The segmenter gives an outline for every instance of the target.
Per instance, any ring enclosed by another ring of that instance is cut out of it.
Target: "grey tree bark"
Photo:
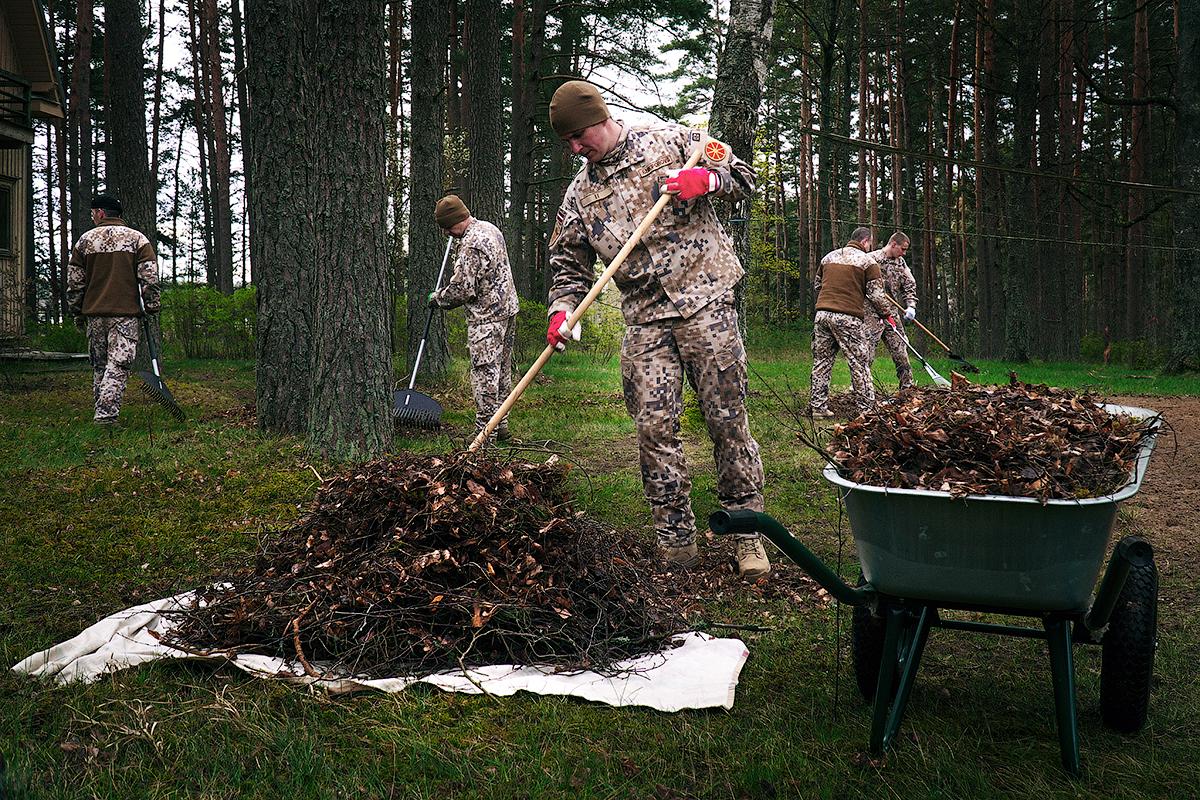
[[[411,125],[409,254],[406,280],[407,302],[408,366],[412,367],[428,310],[426,296],[433,290],[445,243],[432,213],[443,186],[443,132],[445,128],[446,69],[449,34],[449,16],[444,3],[431,3],[420,13],[413,14],[411,22],[411,58],[409,69],[411,84]],[[445,372],[449,359],[443,314],[435,313],[421,364],[422,374],[437,377]]]
[[[265,431],[296,434],[307,432],[310,412],[310,356],[315,310],[312,304],[316,248],[312,203],[315,189],[311,171],[306,167],[317,157],[310,123],[311,89],[307,72],[307,56],[316,34],[307,21],[315,11],[315,0],[251,0],[246,7],[246,33],[248,57],[247,88],[255,111],[248,126],[249,152],[256,180],[248,200],[251,223],[251,258],[256,267],[257,300],[256,387],[258,425]]]
[[[310,353],[312,397],[308,431],[310,450],[337,460],[365,460],[382,454],[391,443],[392,423],[390,404],[391,354],[388,333],[388,275],[386,207],[386,117],[385,0],[324,0],[318,5],[317,24],[320,46],[310,56],[310,79],[319,86],[312,122],[324,138],[316,160],[316,184],[313,202],[316,243],[313,289],[313,346]]]

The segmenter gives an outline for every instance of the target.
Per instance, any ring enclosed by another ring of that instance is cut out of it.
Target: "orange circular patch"
[[[719,162],[723,161],[727,158],[728,152],[727,148],[722,142],[711,140],[705,144],[705,156],[710,160],[714,162]]]

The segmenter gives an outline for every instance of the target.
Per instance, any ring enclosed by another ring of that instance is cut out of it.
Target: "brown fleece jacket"
[[[104,218],[94,228],[84,233],[74,247],[68,267],[68,300],[72,314],[88,316],[136,316],[142,313],[137,294],[140,286],[147,312],[157,312],[159,302],[157,266],[154,251],[148,239],[141,233],[126,226],[121,218]]]
[[[882,274],[878,263],[856,242],[851,241],[844,247],[825,256],[818,273],[817,282],[818,296],[814,309],[846,314],[861,319],[864,315],[864,305],[869,295],[877,294],[882,287]],[[881,296],[872,300],[887,301]]]

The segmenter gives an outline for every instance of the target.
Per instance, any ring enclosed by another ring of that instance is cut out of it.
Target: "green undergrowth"
[[[118,673],[89,686],[54,687],[0,671],[0,737],[6,796],[44,798],[630,798],[968,798],[1183,797],[1195,790],[1197,754],[1190,723],[1200,712],[1200,686],[1193,667],[1200,642],[1187,570],[1165,569],[1155,696],[1148,728],[1134,737],[1118,736],[1101,725],[1098,712],[1099,650],[1076,647],[1084,777],[1074,782],[1060,769],[1047,658],[1042,642],[934,631],[899,740],[882,761],[865,753],[871,715],[856,691],[848,650],[849,610],[734,598],[709,607],[712,620],[767,628],[739,633],[752,653],[740,677],[734,709],[664,713],[524,695],[501,700],[416,688],[398,695],[328,696],[197,664],[156,664]],[[116,610],[200,585],[247,561],[260,537],[297,519],[332,466],[309,460],[299,439],[260,434],[238,412],[255,398],[250,362],[193,361],[171,364],[170,386],[190,417],[178,425],[133,389],[115,431],[90,425],[88,372],[8,373],[0,390],[0,656],[8,666]],[[510,424],[527,458],[546,458],[552,449],[573,465],[572,485],[579,508],[617,528],[650,534],[650,515],[642,495],[634,427],[624,410],[616,357],[598,351],[555,357],[515,410]],[[832,491],[819,477],[819,459],[797,442],[795,409],[807,402],[809,355],[804,337],[751,331],[751,422],[764,454],[767,508],[850,581],[857,575],[852,542]],[[1197,394],[1196,380],[1126,379],[1128,371],[1081,365],[1024,365],[1021,378],[1114,393]],[[448,375],[426,388],[446,406],[445,433],[401,435],[394,448],[441,453],[469,441],[474,416],[463,362],[457,359]],[[711,449],[694,398],[688,398],[682,429],[693,470],[695,512],[702,522],[716,507]],[[1117,522],[1121,533],[1142,531],[1137,509],[1127,509]],[[890,362],[880,357],[874,371],[883,387],[896,385]],[[1005,380],[1009,365],[977,361],[987,379]],[[847,389],[846,369],[839,360],[834,390]],[[1195,551],[1167,555],[1195,562]]]

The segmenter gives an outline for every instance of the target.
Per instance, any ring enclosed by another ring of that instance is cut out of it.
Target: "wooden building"
[[[27,282],[33,271],[32,150],[35,119],[63,119],[63,94],[54,47],[38,0],[0,0],[0,339],[14,338],[24,334]]]

